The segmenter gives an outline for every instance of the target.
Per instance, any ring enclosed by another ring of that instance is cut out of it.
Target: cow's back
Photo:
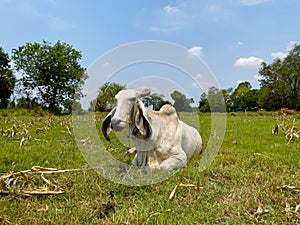
[[[190,159],[191,158],[193,154],[200,153],[201,153],[202,149],[202,141],[201,137],[199,133],[195,128],[188,125],[181,121],[180,121],[182,128],[182,134],[181,145],[186,154],[188,159]]]

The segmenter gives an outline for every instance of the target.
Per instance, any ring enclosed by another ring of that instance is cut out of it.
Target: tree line
[[[75,49],[70,45],[59,41],[52,45],[50,42],[44,41],[41,43],[29,43],[12,50],[11,60],[8,55],[0,46],[0,108],[15,107],[28,108],[38,106],[52,111],[58,113],[65,111],[70,111],[75,107],[82,109],[79,100],[83,95],[81,90],[84,83],[87,78],[86,70],[78,63],[82,56],[81,52]],[[214,87],[210,87],[207,93],[202,93],[196,108],[190,105],[196,101],[187,97],[178,91],[171,92],[171,97],[174,101],[173,105],[179,111],[198,111],[202,112],[219,111],[239,111],[263,109],[268,110],[277,110],[281,108],[286,108],[300,110],[300,45],[295,45],[285,58],[281,59],[278,58],[269,64],[263,62],[260,67],[258,72],[261,78],[259,89],[253,89],[250,83],[246,81],[239,84],[236,88],[220,89]],[[98,97],[91,102],[89,110],[108,111],[113,107],[115,93],[127,87],[114,83],[106,83],[99,88]],[[154,93],[143,99],[144,103],[157,111],[164,104],[169,103],[165,98],[165,96]],[[21,75],[21,79],[16,79],[14,71]],[[15,65],[11,69],[11,62]]]
[[[215,108],[216,112],[219,104],[216,102],[221,94],[224,98],[227,111],[239,111],[263,109],[270,111],[272,111],[284,108],[300,110],[300,45],[295,45],[286,57],[282,59],[276,58],[272,63],[268,64],[266,62],[262,62],[258,72],[261,78],[260,80],[260,89],[253,89],[250,83],[246,81],[239,84],[237,88],[233,89],[234,88],[219,90],[213,87],[208,90],[208,94],[204,93],[201,96],[199,104],[199,110],[205,112]]]

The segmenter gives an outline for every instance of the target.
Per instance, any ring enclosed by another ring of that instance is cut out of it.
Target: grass
[[[78,149],[70,128],[72,125],[70,116],[57,117],[45,112],[4,110],[0,112],[0,173],[24,170],[36,165],[61,169],[81,168],[81,171],[45,175],[45,177],[61,187],[65,192],[59,195],[35,195],[27,197],[14,194],[0,194],[0,224],[300,224],[300,193],[300,139],[288,145],[283,134],[272,135],[271,132],[277,120],[272,113],[246,113],[228,114],[225,138],[217,156],[209,168],[200,173],[198,169],[200,156],[194,156],[189,162],[187,166],[165,181],[152,185],[139,187],[135,186],[131,187],[115,183],[100,176],[88,166]],[[205,148],[210,135],[210,124],[211,120],[209,114],[199,114],[199,125]],[[112,134],[112,141],[106,145],[111,154],[125,162],[131,161],[123,155],[126,148],[116,140]],[[16,123],[18,132],[12,137],[2,135]],[[183,113],[180,118],[188,123],[195,124],[195,118]],[[195,187],[184,187],[178,186],[173,197],[169,199],[171,192],[180,183],[197,185]],[[31,181],[38,185],[40,181],[38,176],[32,176],[28,187],[32,187]],[[97,125],[101,123],[102,114],[96,114]],[[28,136],[28,140],[20,146],[22,138]],[[299,116],[296,123],[299,128]],[[293,116],[289,116],[288,121],[292,120]]]

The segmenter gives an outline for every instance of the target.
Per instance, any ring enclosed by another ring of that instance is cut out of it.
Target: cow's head
[[[110,140],[108,134],[112,128],[114,131],[122,131],[124,128],[129,127],[131,128],[131,132],[136,136],[140,136],[146,139],[150,134],[150,127],[149,122],[145,114],[146,110],[143,104],[139,99],[150,94],[150,90],[142,92],[133,90],[121,90],[115,97],[115,106],[109,114],[107,115],[102,124],[102,132],[104,136],[107,140]]]

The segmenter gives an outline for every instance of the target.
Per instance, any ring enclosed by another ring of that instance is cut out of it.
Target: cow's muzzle
[[[111,123],[112,129],[116,131],[121,131],[125,128],[126,124],[127,123],[117,118],[112,118]]]

